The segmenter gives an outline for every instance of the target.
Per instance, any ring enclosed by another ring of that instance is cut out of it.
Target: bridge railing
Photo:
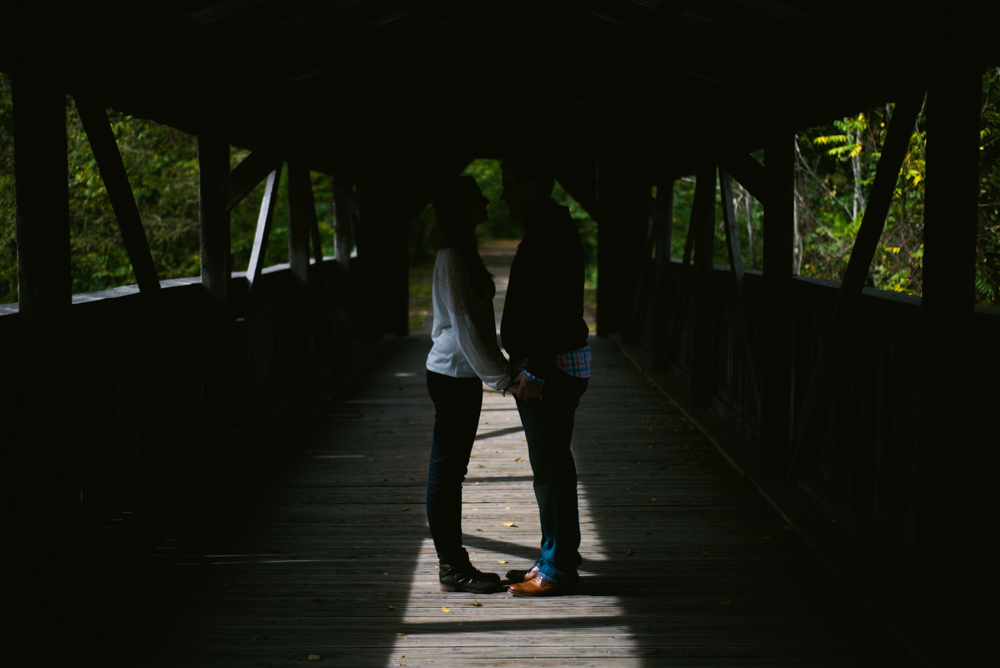
[[[944,502],[934,496],[936,468],[921,445],[921,396],[927,382],[921,361],[934,352],[923,350],[921,332],[921,298],[865,287],[846,334],[851,349],[839,357],[829,401],[819,408],[811,437],[803,444],[802,463],[795,481],[839,521],[844,523],[898,567],[916,570],[927,504]],[[744,297],[748,345],[740,337],[730,268],[715,264],[705,294],[710,310],[707,349],[711,409],[727,422],[759,460],[761,433],[755,377],[761,373],[764,280],[760,272],[746,271]],[[658,298],[651,292],[634,338],[653,353],[667,345],[671,336],[677,337],[664,362],[678,379],[690,386],[695,367],[696,337],[705,336],[682,297],[684,266],[675,259],[663,284],[668,294]],[[825,333],[831,328],[840,282],[796,276],[791,289],[792,325],[791,347],[793,420],[800,414]],[[969,347],[986,352],[1000,340],[1000,309],[976,307]],[[997,390],[987,379],[1000,377],[1000,357],[983,353],[963,375],[981,394],[981,407],[987,407]],[[962,457],[963,443],[942,442],[933,457],[949,458]],[[657,332],[654,303],[666,308],[664,329]],[[950,393],[957,388],[939,387],[931,392]],[[648,273],[653,273],[655,260],[649,260]],[[988,421],[987,415],[977,414],[974,419]]]

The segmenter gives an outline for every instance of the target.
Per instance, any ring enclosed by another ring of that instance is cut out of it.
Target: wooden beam
[[[699,219],[694,206],[692,206],[682,259],[681,275],[677,291],[678,299],[678,304],[675,310],[675,315],[668,323],[668,335],[661,360],[654,360],[654,365],[667,370],[677,359],[681,336],[683,332],[690,306],[692,289],[694,284],[694,269],[691,265],[691,260],[694,250],[697,236],[696,229],[699,223]]]
[[[759,202],[764,206],[767,195],[766,174],[765,168],[750,153],[725,153],[718,157],[720,168],[725,170],[728,174],[734,178]]]
[[[13,76],[14,154],[19,312],[24,318],[68,309],[72,300],[70,252],[68,169],[66,126],[66,96],[61,90],[35,73]]]
[[[270,174],[281,165],[282,161],[281,155],[277,151],[260,150],[250,153],[227,177],[227,195],[226,210],[230,211],[251,192]]]
[[[311,383],[310,347],[311,339],[311,321],[309,309],[308,260],[309,229],[317,223],[310,171],[300,163],[289,163],[288,195],[289,199],[289,264],[292,277],[292,312],[290,331],[289,362],[292,379],[292,396],[294,401],[301,403],[307,401],[312,392]]]
[[[725,232],[732,285],[737,334],[747,358],[749,384],[754,397],[758,418],[760,411],[760,393],[753,350],[750,342],[746,316],[747,308],[744,286],[744,269],[742,261],[738,230],[736,223],[731,182],[728,174],[720,167],[719,175]]]
[[[996,524],[995,482],[998,438],[994,418],[998,396],[996,378],[985,379],[977,363],[986,350],[974,345],[974,291],[977,225],[979,216],[979,160],[982,69],[959,58],[933,76],[927,97],[926,173],[924,230],[923,285],[920,328],[920,404],[919,446],[915,484],[917,497],[916,579],[926,590],[929,628],[956,642],[942,645],[934,661],[943,665],[968,665],[987,655],[989,607],[998,589],[993,560],[968,560],[953,551],[954,545],[944,537],[973,535]]]
[[[767,166],[767,188],[763,235],[763,335],[761,369],[761,405],[760,470],[763,475],[777,475],[789,444],[791,432],[793,313],[790,301],[793,272],[793,250],[795,166],[795,132],[780,119],[776,119],[769,129],[765,146]]]
[[[253,245],[247,271],[248,292],[252,297],[254,284],[260,277],[267,249],[280,182],[282,166],[279,164],[277,168],[268,175],[265,190],[260,207]]]
[[[638,264],[639,279],[634,298],[631,321],[626,340],[635,341],[640,338],[650,308],[649,299],[653,286],[656,271],[652,256],[655,246],[658,229],[658,222],[656,216],[650,216],[648,220],[646,239],[636,256]]]
[[[655,294],[653,300],[653,339],[652,358],[655,369],[659,370],[663,368],[664,349],[667,342],[670,321],[671,299],[671,269],[673,210],[673,180],[662,176],[657,184],[656,207],[657,211],[656,260]]]
[[[198,136],[200,209],[201,266],[202,284],[205,302],[202,342],[202,412],[206,437],[206,445],[202,452],[209,469],[221,468],[229,451],[232,417],[232,393],[231,348],[233,321],[230,305],[231,263],[230,212],[226,209],[230,146],[225,138],[215,132],[205,132]]]
[[[31,633],[27,642],[43,641],[43,630],[53,624],[67,632],[52,645],[53,652],[77,652],[87,641],[79,620],[93,609],[79,595],[89,574],[81,572],[81,518],[85,512],[80,493],[79,438],[66,436],[79,425],[75,397],[85,379],[77,378],[71,353],[72,335],[69,316],[72,303],[66,117],[66,97],[54,76],[32,71],[13,74],[14,157],[19,313],[4,319],[4,391],[0,393],[6,419],[2,438],[9,460],[6,493],[18,505],[7,527],[12,534],[33,535],[31,550],[17,561],[18,576],[13,579],[13,597],[20,601],[15,623]]]
[[[693,312],[692,334],[693,342],[691,373],[691,400],[693,406],[709,406],[714,388],[714,368],[712,350],[712,328],[710,294],[710,286],[714,261],[714,237],[716,182],[714,165],[706,165],[699,168],[692,215],[697,221],[695,229],[696,237],[694,263]]]
[[[203,134],[198,136],[200,173],[199,182],[202,285],[209,295],[221,302],[226,302],[228,298],[230,275],[230,258],[231,246],[229,213],[226,207],[227,181],[229,170],[229,144],[219,136],[212,134]]]
[[[85,95],[77,95],[74,100],[100,171],[101,178],[110,199],[140,291],[147,297],[158,295],[160,284],[130,182],[115,138],[104,107]]]
[[[820,345],[820,352],[796,420],[790,448],[785,465],[785,478],[792,479],[797,478],[802,462],[801,453],[820,408],[828,405],[832,388],[835,384],[838,356],[846,353],[847,335],[881,236],[899,175],[922,103],[923,92],[909,94],[897,102],[878,164],[874,181],[860,228],[857,235],[829,326]]]

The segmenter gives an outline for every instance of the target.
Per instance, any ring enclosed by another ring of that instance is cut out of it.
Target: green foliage
[[[163,279],[196,276],[200,274],[199,203],[199,168],[197,154],[197,138],[172,128],[109,110],[109,119],[129,178],[159,278]],[[72,288],[74,293],[105,289],[135,282],[130,262],[98,168],[72,98],[67,98],[67,134]],[[3,303],[17,301],[17,264],[13,156],[13,125],[10,78],[0,73],[0,294]],[[232,211],[232,270],[246,270],[251,252],[260,204],[265,187],[262,183]],[[288,224],[287,165],[283,172],[267,254],[264,259],[265,266],[287,262]],[[325,255],[333,254],[332,180],[323,174],[311,174]],[[250,151],[232,148],[231,167],[235,167]]]
[[[893,110],[891,104],[798,133],[796,141],[796,267],[804,275],[840,280],[846,267],[862,217]],[[199,274],[197,138],[168,127],[109,110],[109,117],[133,190],[159,276],[168,279]],[[101,290],[135,281],[111,206],[72,99],[67,99],[67,130],[73,291]],[[923,225],[926,119],[921,113],[896,185],[896,191],[868,280],[871,286],[919,295],[922,290]],[[994,68],[983,74],[979,218],[974,288],[976,304],[1000,306],[1000,69]],[[13,156],[13,121],[10,78],[0,73],[0,300],[17,301],[17,259]],[[481,240],[521,238],[524,229],[502,203],[500,161],[475,159],[463,172],[474,177],[490,201],[490,220],[477,230]],[[735,211],[744,263],[750,269],[762,268],[763,207],[734,182]],[[247,268],[264,187],[263,183],[232,211],[232,268],[237,271]],[[569,208],[584,242],[589,285],[596,284],[596,222],[557,183],[552,197]],[[693,177],[674,182],[674,226],[671,251],[674,258],[682,257],[695,185]],[[325,255],[334,254],[332,178],[314,172],[312,178]],[[431,261],[435,245],[433,210],[429,207],[410,222],[411,263],[415,266]],[[265,265],[287,262],[287,166],[281,184]],[[717,192],[715,263],[727,264],[721,206]],[[249,152],[233,148],[231,162],[234,168]]]

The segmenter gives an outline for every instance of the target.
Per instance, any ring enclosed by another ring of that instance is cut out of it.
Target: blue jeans
[[[427,386],[436,410],[427,486],[426,511],[431,532],[439,560],[453,566],[461,566],[469,561],[468,553],[462,545],[461,509],[462,501],[462,483],[465,477],[477,431],[483,398],[482,383],[478,377],[456,378],[427,371]]]
[[[579,553],[580,535],[575,461],[570,446],[574,424],[575,411],[588,384],[588,380],[574,377],[557,370],[546,377],[541,400],[516,401],[528,444],[529,456],[534,478],[534,491],[539,510],[542,533],[541,555],[537,563],[541,575],[550,581],[573,585],[578,579],[577,570],[582,560]]]

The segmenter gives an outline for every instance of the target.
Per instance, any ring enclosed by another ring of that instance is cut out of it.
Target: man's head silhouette
[[[536,202],[549,198],[554,185],[554,180],[551,170],[544,161],[534,156],[525,155],[509,158],[502,163],[502,181],[503,189],[500,199],[506,203],[512,216],[516,218],[523,218],[527,209]]]

